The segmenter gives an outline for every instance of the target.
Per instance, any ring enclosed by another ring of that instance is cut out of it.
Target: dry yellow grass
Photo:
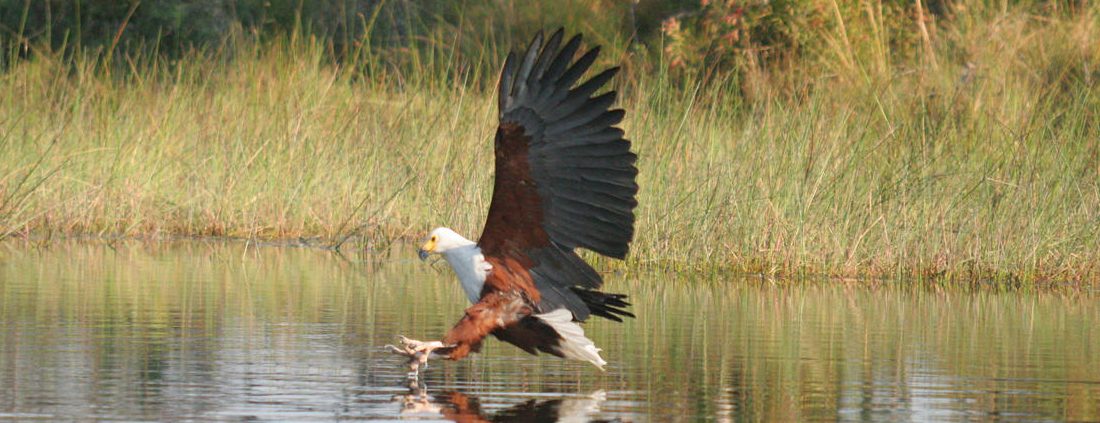
[[[793,77],[761,74],[700,82],[664,73],[631,72],[619,82],[628,116],[623,125],[641,158],[638,233],[629,265],[716,269],[783,274],[1091,282],[1100,276],[1100,130],[1097,126],[1100,28],[1095,10],[1072,19],[1039,21],[1014,11],[961,24],[929,41],[937,62],[887,63],[880,50],[835,51],[846,59],[805,75],[814,88],[794,99],[775,87]],[[478,234],[492,185],[491,141],[495,112],[491,86],[496,64],[433,53],[404,68],[376,63],[333,64],[318,41],[296,41],[239,44],[228,52],[193,53],[177,61],[118,58],[113,66],[102,66],[95,54],[69,59],[46,53],[13,64],[0,75],[0,237],[52,238],[78,236],[115,237],[221,236],[257,239],[315,239],[317,245],[332,245],[347,237],[360,248],[418,236],[441,224],[473,237]]]

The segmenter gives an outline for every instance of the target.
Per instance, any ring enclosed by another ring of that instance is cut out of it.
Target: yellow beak
[[[434,252],[435,248],[436,248],[436,244],[435,240],[429,240],[421,246],[418,250],[418,256],[422,261],[427,259],[430,253]]]

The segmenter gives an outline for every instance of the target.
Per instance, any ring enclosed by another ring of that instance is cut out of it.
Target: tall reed
[[[1096,64],[1100,58],[1100,6],[1071,16],[1036,19],[1023,8],[976,7],[927,39],[926,49],[909,60],[891,57],[875,13],[856,15],[845,28],[850,43],[838,42],[781,74],[773,70],[696,74],[668,70],[658,58],[632,56],[624,41],[601,37],[612,45],[602,64],[626,63],[620,105],[629,111],[623,126],[640,157],[638,229],[629,265],[731,270],[779,275],[821,274],[848,277],[911,277],[970,280],[1095,282],[1100,274],[1100,135]],[[213,236],[258,239],[300,239],[331,246],[346,240],[365,248],[420,236],[434,226],[446,225],[474,238],[480,230],[492,186],[491,136],[495,128],[493,80],[506,47],[491,41],[472,51],[462,32],[437,31],[403,45],[374,49],[368,41],[342,61],[331,61],[327,42],[303,36],[255,40],[238,33],[217,48],[194,51],[177,60],[150,55],[60,54],[40,49],[31,59],[15,61],[0,76],[0,238]]]

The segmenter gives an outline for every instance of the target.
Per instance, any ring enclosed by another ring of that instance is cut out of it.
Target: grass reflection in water
[[[893,419],[959,420],[981,416],[1002,418],[1100,420],[1100,308],[1095,293],[978,290],[900,283],[785,282],[710,275],[641,273],[608,275],[610,289],[630,294],[638,317],[623,324],[595,320],[585,329],[604,350],[610,366],[604,374],[584,364],[530,356],[506,344],[490,340],[482,354],[467,363],[433,363],[426,373],[426,390],[408,390],[400,360],[379,348],[399,334],[429,338],[445,331],[461,313],[467,302],[450,274],[418,263],[410,247],[383,254],[343,258],[324,251],[196,242],[149,244],[56,243],[42,248],[11,241],[0,247],[0,416],[24,418],[94,417],[132,419],[237,418],[326,420],[338,417],[522,420],[532,416],[587,419],[688,420],[704,417],[777,421]]]

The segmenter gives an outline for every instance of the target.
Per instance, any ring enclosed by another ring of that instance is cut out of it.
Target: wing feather
[[[512,92],[514,85],[514,77],[517,65],[517,60],[514,52],[510,52],[506,58],[498,86],[498,91],[502,93],[508,93]],[[504,110],[510,108],[511,106],[508,102],[514,98],[510,96],[500,95],[498,106],[500,110]]]
[[[583,320],[591,313],[614,317],[625,314],[613,311],[626,304],[620,297],[596,292],[603,280],[574,250],[581,247],[620,260],[627,255],[634,231],[637,184],[636,156],[617,125],[626,114],[620,109],[609,109],[617,99],[614,90],[595,96],[617,73],[618,67],[605,70],[574,87],[594,63],[601,49],[597,45],[573,61],[582,44],[579,34],[562,44],[564,30],[560,29],[547,38],[537,33],[525,52],[508,54],[498,84],[500,121],[494,143],[495,175],[493,196],[479,246],[486,257],[506,258],[529,264],[526,269],[539,295],[538,311],[547,312],[564,307],[572,311],[576,320]]]

